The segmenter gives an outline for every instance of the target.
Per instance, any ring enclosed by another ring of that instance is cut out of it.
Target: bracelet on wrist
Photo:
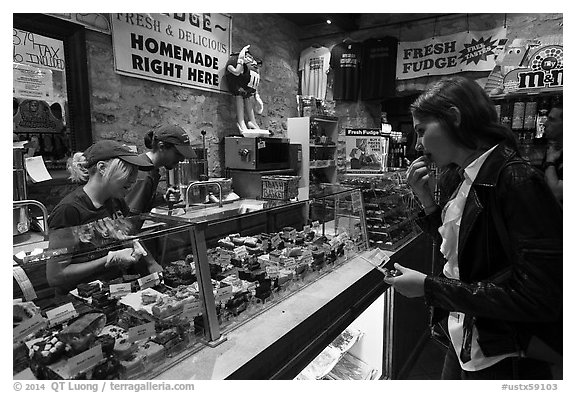
[[[543,167],[545,171],[548,167],[554,167],[555,169],[556,165],[556,162],[552,162],[546,161],[545,163],[544,161]]]

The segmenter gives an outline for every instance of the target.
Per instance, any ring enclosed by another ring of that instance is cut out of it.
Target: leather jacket
[[[460,280],[451,279],[441,276],[427,276],[424,286],[426,303],[434,307],[434,317],[436,321],[451,311],[461,312],[474,318],[474,323],[478,331],[478,343],[484,354],[490,356],[525,350],[533,334],[561,353],[562,345],[562,211],[545,182],[542,173],[518,157],[515,151],[501,143],[489,156],[481,168],[470,190],[462,216],[458,245],[458,261]],[[436,237],[441,221],[441,213],[438,208],[434,213],[417,219],[417,223],[426,232]],[[505,229],[504,235],[496,227],[496,220],[500,220],[500,227]]]

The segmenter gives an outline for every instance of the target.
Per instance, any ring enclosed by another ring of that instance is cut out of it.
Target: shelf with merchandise
[[[412,193],[405,183],[404,172],[397,172],[369,176],[353,175],[347,175],[341,184],[359,187],[362,191],[362,195],[364,202],[368,234],[370,246],[395,251],[422,232],[415,224],[414,219],[418,209]]]

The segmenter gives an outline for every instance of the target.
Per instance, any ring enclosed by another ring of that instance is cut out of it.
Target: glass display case
[[[154,217],[136,217],[101,220],[80,226],[49,231],[49,240],[14,245],[14,303],[13,307],[14,379],[21,371],[30,372],[38,379],[124,379],[149,378],[196,352],[212,339],[211,332],[204,328],[209,314],[215,311],[205,307],[210,297],[198,283],[196,271],[200,271],[196,230],[188,223]],[[121,252],[137,253],[141,255],[138,262],[129,267],[115,266],[109,256]],[[109,267],[96,269],[82,276],[72,270],[98,263],[103,257]],[[188,286],[168,285],[175,275],[182,280],[187,280]]]
[[[368,176],[358,175],[348,175],[342,180],[342,184],[361,188],[365,210],[368,236],[370,247],[376,247],[387,250],[395,251],[412,240],[422,232],[413,220],[419,209],[413,194],[405,181],[405,171],[400,171]]]
[[[202,232],[205,236],[206,252],[211,279],[214,287],[215,304],[220,333],[224,334],[274,306],[347,261],[357,252],[368,248],[360,192],[351,188],[331,186],[322,195],[318,195],[307,202],[269,201],[250,199],[243,199],[221,207],[201,206],[186,212],[177,212],[173,219],[183,220],[202,227]],[[361,202],[353,208],[352,199]]]
[[[227,333],[301,290],[343,264],[368,245],[360,191],[344,187],[336,187],[310,201],[291,202],[252,200],[241,200],[221,206],[206,205],[171,211],[158,209],[149,214],[113,220],[102,220],[82,226],[50,231],[48,240],[31,241],[14,245],[14,314],[13,331],[14,353],[14,378],[18,380],[24,371],[40,379],[151,379],[202,350],[207,350],[225,341]],[[66,270],[107,258],[123,250],[141,255],[139,262],[126,269],[103,269],[79,279]]]

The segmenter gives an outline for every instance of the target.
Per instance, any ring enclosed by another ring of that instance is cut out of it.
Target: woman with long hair
[[[441,80],[415,100],[411,107],[414,127],[418,138],[416,146],[424,154],[411,164],[407,172],[407,181],[424,208],[417,222],[426,233],[442,236],[441,251],[445,258],[442,275],[432,276],[395,264],[400,275],[384,279],[399,292],[408,297],[424,297],[427,304],[434,307],[436,316],[447,316],[451,345],[446,356],[443,372],[444,379],[550,379],[559,375],[562,349],[562,212],[540,171],[520,158],[513,132],[499,123],[494,106],[484,91],[475,81],[460,77],[449,77]],[[436,204],[430,185],[431,176],[429,166],[433,161],[440,169],[454,167],[460,175],[460,182],[449,200],[442,209]]]

